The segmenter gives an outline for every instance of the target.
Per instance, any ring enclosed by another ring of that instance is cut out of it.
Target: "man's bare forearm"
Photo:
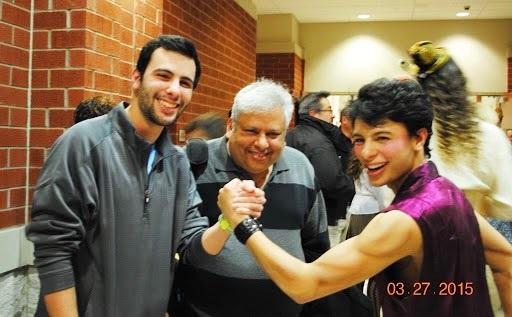
[[[50,317],[78,317],[77,305],[76,296],[76,292],[75,287],[70,288],[47,294],[44,297],[44,299],[47,311]]]

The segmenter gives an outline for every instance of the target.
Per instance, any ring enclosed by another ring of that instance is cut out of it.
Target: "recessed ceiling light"
[[[456,13],[456,16],[459,17],[466,17],[470,15],[470,13],[468,12],[460,12]]]
[[[370,18],[370,15],[368,14],[359,14],[357,17],[360,19],[366,19]]]

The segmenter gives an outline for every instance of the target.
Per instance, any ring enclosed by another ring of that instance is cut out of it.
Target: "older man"
[[[259,189],[265,192],[266,202],[260,221],[266,226],[266,232],[271,240],[298,258],[309,262],[315,259],[329,248],[325,207],[323,197],[315,178],[313,167],[302,153],[285,145],[285,134],[293,112],[292,98],[284,87],[269,80],[259,80],[245,87],[235,96],[231,117],[227,123],[227,136],[209,141],[209,159],[205,171],[197,179],[198,189],[203,200],[200,210],[213,223],[219,219],[222,228],[231,233],[230,223],[221,217],[217,201],[219,190],[227,183],[234,179],[253,181]],[[241,243],[231,236],[220,254],[216,257],[206,255],[193,261],[184,262],[180,296],[184,303],[185,313],[200,316],[299,316],[303,306],[296,303],[279,289],[258,266],[254,259]]]

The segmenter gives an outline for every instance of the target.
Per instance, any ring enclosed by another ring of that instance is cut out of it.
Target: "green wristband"
[[[224,217],[222,213],[221,213],[218,218],[218,221],[221,229],[226,232],[230,234],[233,232],[233,228],[231,226],[230,222]]]

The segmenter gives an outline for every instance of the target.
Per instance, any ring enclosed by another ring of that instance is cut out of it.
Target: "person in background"
[[[440,174],[455,183],[465,194],[475,211],[488,218],[494,218],[508,221],[512,220],[512,164],[503,164],[511,161],[512,149],[502,130],[495,125],[479,119],[473,105],[469,100],[466,88],[466,79],[462,71],[445,49],[436,46],[430,41],[421,41],[414,44],[409,48],[408,52],[420,72],[415,77],[433,102],[434,116],[432,144],[432,161],[436,163]],[[500,309],[499,298],[490,272],[488,275],[488,280],[493,308],[497,314]]]
[[[376,216],[360,234],[337,245],[311,263],[306,263],[291,255],[267,238],[266,228],[255,219],[231,213],[229,220],[234,227],[237,239],[247,246],[258,262],[283,291],[299,303],[311,301],[352,285],[376,274],[384,316],[444,316],[493,317],[485,276],[485,261],[493,268],[505,309],[505,316],[512,316],[512,247],[484,218],[474,211],[461,190],[448,180],[438,174],[435,164],[427,160],[429,153],[429,141],[432,130],[433,109],[430,99],[415,81],[382,79],[361,87],[357,100],[352,103],[354,153],[368,171],[369,182],[374,186],[388,185],[396,194],[393,203]],[[225,186],[219,193],[219,206],[229,205],[232,197],[242,190],[248,193],[257,192],[253,183],[244,180],[244,190],[235,180]]]
[[[354,194],[354,184],[352,178],[346,174],[346,164],[350,151],[350,144],[344,142],[338,127],[332,124],[334,116],[328,99],[329,93],[322,91],[310,93],[301,99],[299,104],[298,117],[295,128],[291,129],[286,136],[286,144],[304,153],[313,166],[318,181],[324,197],[327,210],[330,242],[332,246],[340,242],[346,225],[345,219],[347,207],[350,203]],[[344,147],[345,143],[349,148]]]
[[[187,140],[193,138],[199,138],[207,140],[218,138],[224,135],[226,131],[226,121],[223,116],[217,113],[213,112],[208,112],[198,116],[188,123],[185,127],[186,136]]]
[[[512,144],[512,129],[506,129],[506,133],[507,137]]]
[[[54,144],[42,170],[34,193],[30,223],[26,230],[27,238],[34,243],[35,262],[41,283],[41,295],[36,315],[113,317],[118,316],[165,316],[175,270],[174,256],[177,251],[184,259],[219,254],[229,235],[216,224],[208,229],[208,219],[200,215],[197,208],[201,202],[186,157],[182,151],[171,143],[167,127],[174,123],[189,103],[201,73],[200,63],[193,43],[187,39],[176,35],[163,35],[149,41],[142,49],[132,76],[132,98],[128,108],[124,102],[104,116],[72,126]],[[249,214],[260,216],[264,197],[253,196],[251,202],[256,203],[246,208]]]
[[[105,96],[96,96],[84,100],[79,103],[75,109],[73,118],[74,124],[78,123],[82,121],[104,115],[111,111],[116,105],[111,99]]]

